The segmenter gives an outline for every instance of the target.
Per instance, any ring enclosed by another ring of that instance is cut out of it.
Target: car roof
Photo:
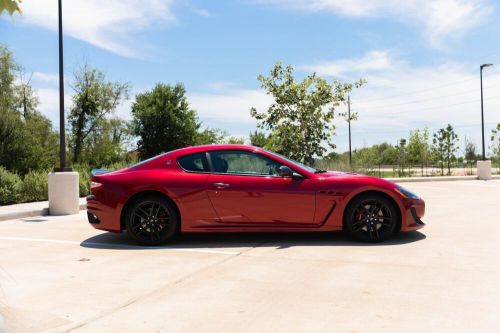
[[[160,165],[167,159],[176,159],[182,156],[197,153],[209,151],[222,150],[243,150],[253,152],[260,151],[264,150],[262,148],[241,144],[210,144],[208,145],[191,146],[187,147],[178,149],[161,154],[140,162],[132,166],[131,168],[136,169],[158,165]]]
[[[239,144],[210,144],[208,145],[190,146],[176,150],[175,153],[178,156],[192,153],[208,151],[221,150],[235,150],[258,151],[263,149],[261,148],[249,145]]]

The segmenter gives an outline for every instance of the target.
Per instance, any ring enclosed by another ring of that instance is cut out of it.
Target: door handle
[[[217,183],[213,183],[213,187],[214,186],[218,188],[226,188],[230,186],[230,184],[219,182],[215,182]]]

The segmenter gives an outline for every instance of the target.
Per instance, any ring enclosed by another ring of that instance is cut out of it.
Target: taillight
[[[103,184],[98,182],[92,181],[91,181],[90,185],[90,189],[93,190],[97,190],[103,187]]]

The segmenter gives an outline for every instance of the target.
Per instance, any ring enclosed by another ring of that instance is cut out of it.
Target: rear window
[[[207,162],[205,153],[198,153],[194,154],[188,155],[178,158],[178,163],[181,167],[183,169],[186,171],[193,172],[207,172],[209,171],[208,164]]]

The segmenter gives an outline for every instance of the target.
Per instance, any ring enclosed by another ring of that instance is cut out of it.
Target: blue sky
[[[149,89],[157,82],[183,82],[187,88],[189,101],[206,126],[222,128],[234,135],[245,136],[256,127],[248,113],[252,105],[263,111],[270,102],[256,80],[257,75],[267,73],[277,59],[293,65],[299,77],[314,72],[331,79],[350,81],[363,77],[368,84],[352,93],[353,109],[359,112],[359,120],[353,124],[353,147],[361,147],[384,141],[394,143],[413,128],[427,126],[433,131],[450,123],[456,126],[461,139],[466,135],[480,145],[479,64],[487,61],[498,65],[484,71],[486,125],[487,135],[495,123],[500,121],[500,26],[498,2],[483,0],[374,0],[369,2],[361,0],[235,0],[231,1],[121,0],[64,0],[65,47],[65,74],[70,85],[73,72],[85,61],[104,71],[109,79],[130,82],[133,88],[132,99],[122,104],[117,112],[120,117],[130,118],[130,108],[134,94]],[[52,119],[57,121],[57,65],[56,0],[24,0],[22,4],[24,15],[0,19],[0,42],[7,44],[28,73],[33,73],[33,84],[38,90],[41,102],[40,109]],[[334,140],[340,152],[347,148],[346,124],[337,119],[337,135]],[[71,103],[71,88],[67,86],[66,107]]]

